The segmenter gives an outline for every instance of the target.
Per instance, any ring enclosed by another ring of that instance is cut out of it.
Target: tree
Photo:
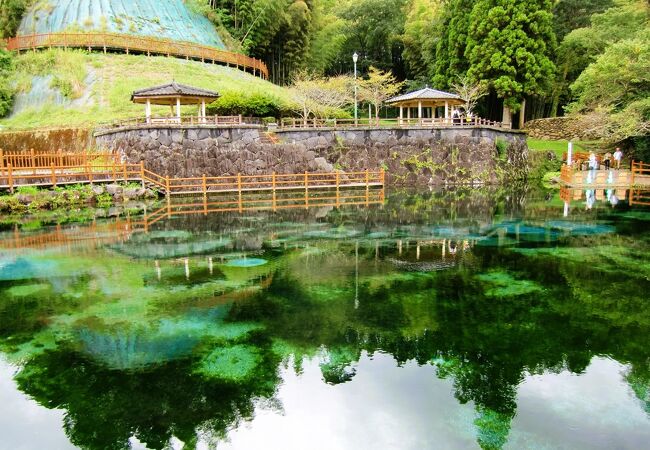
[[[615,6],[601,13],[590,15],[590,26],[575,29],[565,36],[558,49],[556,61],[558,71],[553,90],[553,103],[551,109],[551,115],[556,116],[561,103],[567,104],[573,97],[569,87],[592,62],[610,45],[633,36],[647,28],[650,15],[650,7],[642,0],[617,0]]]
[[[550,80],[554,78],[555,67],[550,57],[555,46],[555,37],[552,25],[552,2],[548,0],[480,0],[475,3],[471,14],[466,55],[470,64],[468,75],[475,80],[487,82],[500,98],[504,98],[504,117],[509,113],[508,109],[516,111],[520,109],[527,96],[544,94],[550,87]]]
[[[469,68],[469,64],[466,53],[469,36],[470,17],[474,6],[475,0],[448,0],[440,18],[439,28],[440,37],[430,56],[431,63],[431,74],[434,84],[437,88],[446,89],[460,76],[465,75]]]
[[[401,90],[403,83],[397,82],[396,78],[389,72],[384,72],[374,67],[370,67],[368,78],[360,81],[360,95],[361,99],[367,101],[374,107],[377,124],[379,124],[379,110],[384,101],[394,96]]]
[[[10,74],[13,69],[13,55],[9,52],[0,48],[0,118],[6,116],[11,112],[14,100],[15,90],[12,86],[9,81]]]
[[[341,76],[329,78],[318,78],[306,72],[300,72],[295,76],[291,88],[294,97],[298,106],[298,110],[305,125],[310,117],[314,116],[323,118],[352,103],[351,89],[352,81],[349,76]]]
[[[488,93],[488,88],[486,83],[478,82],[473,82],[468,76],[459,76],[457,81],[451,85],[454,90],[461,98],[465,103],[465,109],[468,114],[472,113],[478,101]]]
[[[425,79],[429,72],[429,66],[431,58],[431,50],[435,47],[435,43],[438,38],[435,25],[440,16],[443,9],[441,0],[412,0],[408,8],[402,39],[404,47],[403,56],[407,66],[409,78]]]
[[[592,64],[585,70],[571,87],[577,99],[568,109],[573,113],[599,117],[600,132],[610,141],[619,141],[638,136],[650,135],[650,32],[646,31],[635,38],[622,41],[611,46]]]
[[[559,42],[572,30],[589,26],[591,17],[594,14],[603,12],[614,5],[614,0],[558,0],[553,7],[554,21],[554,31]]]
[[[20,24],[23,15],[32,2],[32,0],[0,0],[0,38],[6,38],[14,36]]]

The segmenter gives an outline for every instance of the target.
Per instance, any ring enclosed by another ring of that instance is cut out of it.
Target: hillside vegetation
[[[52,50],[24,54],[16,57],[10,83],[16,86],[17,93],[15,101],[14,113],[8,118],[0,121],[0,127],[7,129],[93,125],[117,119],[144,116],[143,106],[131,104],[130,97],[134,90],[174,81],[220,92],[223,97],[217,105],[227,103],[225,110],[235,113],[278,116],[296,108],[288,89],[273,84],[236,69],[173,58],[92,53],[77,51]],[[171,110],[167,107],[154,107],[153,114],[169,115]],[[187,107],[187,113],[194,113],[197,108]]]

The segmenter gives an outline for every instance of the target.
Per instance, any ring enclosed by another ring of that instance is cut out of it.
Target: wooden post
[[[243,212],[242,195],[242,182],[241,173],[238,173],[237,177],[238,195],[238,200],[239,212],[241,213]]]
[[[127,183],[127,178],[128,180],[127,173],[126,163],[123,163],[122,166],[123,175],[124,183]]]
[[[166,196],[169,203],[169,198],[171,193],[170,190],[170,180],[168,174],[165,178],[166,186]]]
[[[382,166],[380,173],[380,180],[382,187],[385,185],[385,170]]]
[[[55,164],[52,163],[51,166],[51,172],[52,184],[55,188],[56,186],[56,177]]]
[[[31,165],[33,169],[33,173],[35,176],[36,172],[36,168],[35,170],[36,164],[34,151],[33,147],[31,150],[30,148],[31,160]]]
[[[272,206],[274,213],[276,210],[277,205],[276,200],[276,175],[275,171],[273,171],[272,176]]]
[[[338,171],[336,171],[336,203],[337,209],[340,205],[340,172]]]
[[[4,168],[5,167],[4,160],[4,153],[2,149],[0,149],[0,168]]]
[[[141,161],[140,164],[140,174],[142,189],[146,189],[145,180],[144,165],[144,161]]]
[[[204,211],[204,215],[207,215],[207,183],[206,176],[204,173],[202,176],[202,187],[203,195]]]
[[[365,174],[366,192],[366,207],[369,203],[369,186],[370,188],[369,181],[369,173],[368,169],[366,169]]]
[[[14,191],[13,180],[12,168],[12,165],[10,163],[7,165],[8,173],[8,182],[10,190],[10,191],[13,195]]]
[[[85,165],[86,171],[87,176],[88,176],[91,187],[93,184],[93,175],[91,167],[86,163]]]
[[[635,174],[635,162],[636,161],[632,160],[630,170],[631,168],[631,174],[630,187],[632,187],[634,186]]]

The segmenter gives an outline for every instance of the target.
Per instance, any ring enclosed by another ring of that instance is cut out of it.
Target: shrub
[[[6,38],[14,36],[19,26],[26,9],[27,9],[34,0],[7,0],[0,3],[1,6],[0,11],[0,38]]]
[[[257,117],[278,117],[287,112],[279,99],[264,93],[243,94],[240,92],[226,92],[215,102],[211,105],[207,107],[208,115],[239,115]]]

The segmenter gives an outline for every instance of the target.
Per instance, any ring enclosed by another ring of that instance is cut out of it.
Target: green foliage
[[[606,131],[610,140],[623,140],[630,137],[650,134],[650,32],[647,31],[630,39],[626,39],[612,45],[592,64],[584,71],[571,87],[577,98],[576,102],[570,106],[570,110],[576,113],[586,113],[600,110],[605,113],[609,123],[602,124],[608,127]]]
[[[24,13],[34,0],[0,0],[0,38],[6,38],[14,36],[19,26]]]
[[[278,118],[287,114],[287,110],[279,98],[264,93],[258,92],[247,93],[232,91],[221,93],[221,97],[218,100],[207,107],[208,115],[241,115],[249,117],[273,117]]]
[[[9,81],[14,69],[13,56],[10,52],[0,48],[0,118],[7,116],[11,111],[15,94],[15,90]]]
[[[603,12],[614,5],[614,0],[558,0],[553,7],[554,21],[554,28],[557,39],[560,41],[568,34],[575,29],[589,26],[592,15]]]
[[[552,25],[552,2],[548,0],[541,1],[533,0],[511,0],[507,1],[493,0],[480,0],[474,5],[470,18],[469,35],[466,52],[470,65],[468,75],[477,80],[486,81],[505,102],[506,106],[516,111],[526,96],[544,93],[554,75],[555,67],[550,57],[555,48],[555,37]]]

